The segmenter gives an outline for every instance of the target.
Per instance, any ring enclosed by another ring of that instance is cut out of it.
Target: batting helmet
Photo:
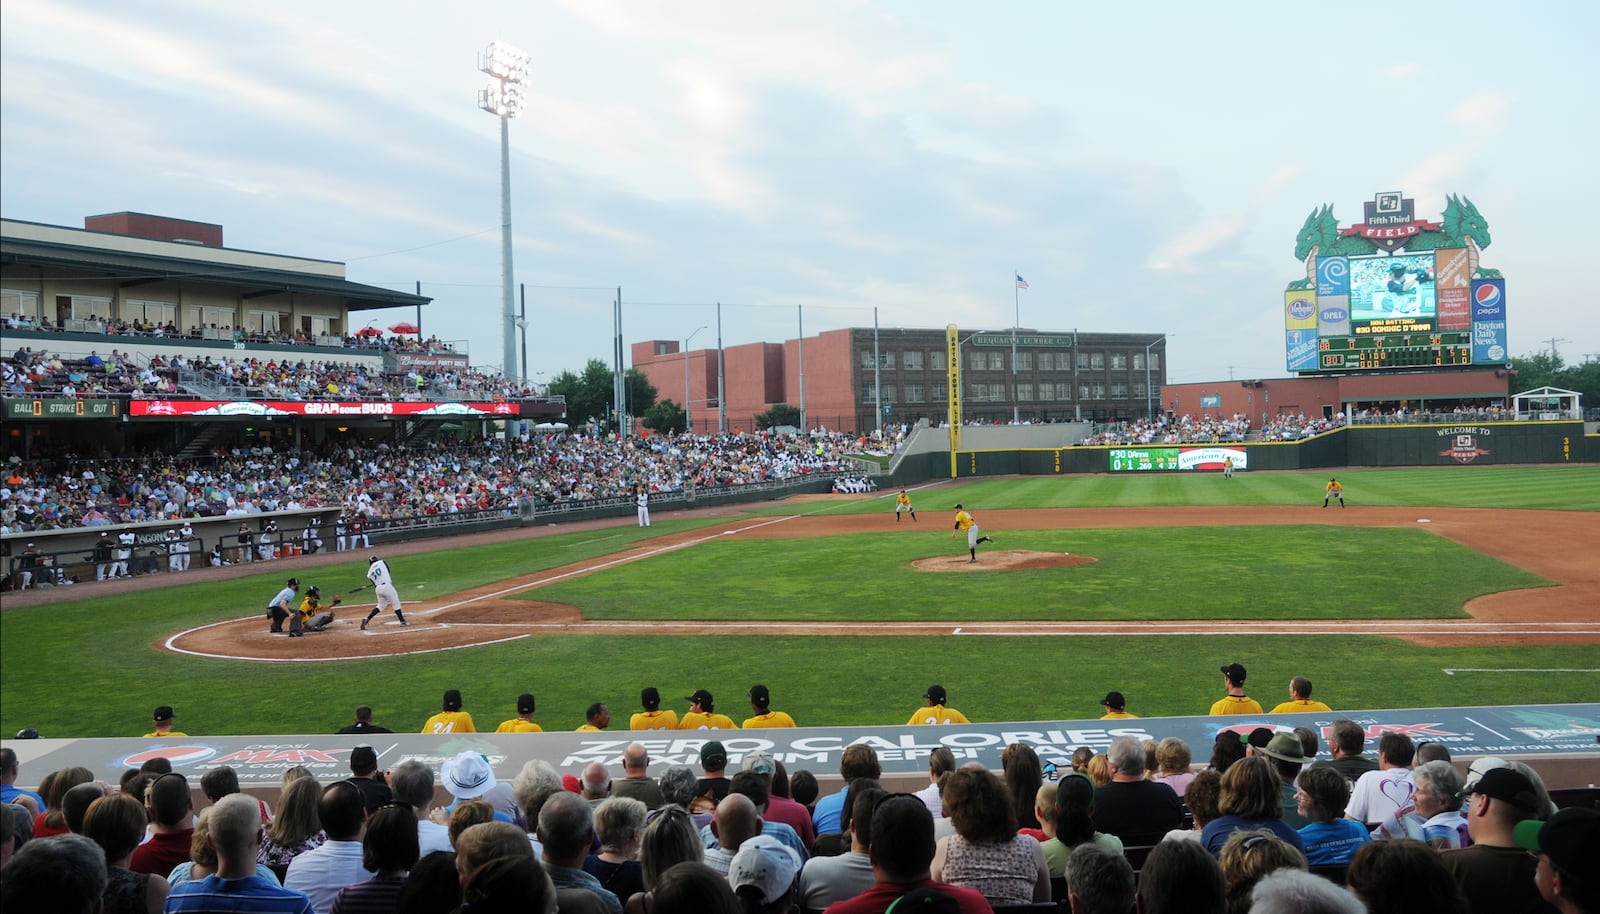
[[[377,555],[373,555],[369,557],[369,564],[374,563],[380,561],[380,559]]]

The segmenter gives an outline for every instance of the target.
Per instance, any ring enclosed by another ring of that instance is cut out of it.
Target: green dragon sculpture
[[[1488,225],[1469,198],[1452,194],[1447,197],[1447,205],[1442,214],[1442,228],[1438,231],[1424,231],[1409,239],[1402,250],[1410,252],[1464,247],[1468,251],[1469,275],[1475,278],[1501,278],[1501,271],[1480,267],[1480,251],[1491,243]],[[1313,209],[1297,235],[1294,256],[1306,266],[1306,277],[1289,282],[1287,290],[1301,290],[1315,287],[1317,256],[1373,254],[1379,251],[1378,246],[1369,240],[1353,235],[1341,236],[1331,203]]]

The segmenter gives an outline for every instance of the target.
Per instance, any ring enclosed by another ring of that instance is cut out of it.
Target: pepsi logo
[[[121,767],[138,768],[147,762],[157,758],[165,758],[175,765],[187,765],[204,761],[216,755],[216,750],[209,746],[179,745],[151,749],[132,754],[126,757],[119,763]]]
[[[1310,300],[1304,299],[1296,299],[1289,304],[1289,314],[1291,318],[1298,320],[1304,320],[1309,318],[1315,313],[1315,306]]]
[[[1325,309],[1320,314],[1320,321],[1329,324],[1341,323],[1348,319],[1349,314],[1347,310],[1343,308],[1334,307]]]
[[[1479,286],[1474,293],[1477,306],[1481,309],[1491,310],[1495,309],[1501,304],[1502,294],[1498,286],[1492,283]]]

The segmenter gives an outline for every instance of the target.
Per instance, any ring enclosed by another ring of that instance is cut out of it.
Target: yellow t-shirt
[[[960,711],[940,705],[920,708],[912,714],[907,725],[967,724],[971,722]]]
[[[779,711],[771,711],[745,720],[742,725],[742,729],[773,728],[793,728],[797,726],[789,714]]]
[[[1134,715],[1125,711],[1110,711],[1099,718],[1102,720],[1127,719],[1136,719],[1138,715]]]
[[[676,711],[668,710],[644,711],[633,714],[630,721],[630,730],[668,730],[677,729],[678,723]]]
[[[469,713],[462,711],[442,711],[428,718],[420,732],[424,734],[467,733],[476,732],[473,720]]]
[[[1259,703],[1249,697],[1228,695],[1215,702],[1208,713],[1213,716],[1222,715],[1257,714],[1264,714],[1263,710]]]
[[[676,729],[681,730],[728,729],[739,729],[728,716],[716,713],[694,712],[686,712]]]
[[[911,504],[911,500],[908,494],[904,493],[899,493],[896,498],[897,505],[909,506]]]
[[[577,727],[574,732],[601,732],[601,728],[586,723]]]
[[[543,732],[542,727],[536,723],[519,718],[513,718],[500,723],[495,732],[500,733],[528,733]]]
[[[1273,708],[1270,713],[1277,714],[1283,713],[1332,712],[1331,708],[1322,702],[1306,699],[1298,699],[1281,703]]]
[[[176,730],[164,732],[151,732],[143,735],[146,738],[179,737],[188,737],[186,733]]]

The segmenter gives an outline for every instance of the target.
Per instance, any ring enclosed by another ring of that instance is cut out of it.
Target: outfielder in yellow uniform
[[[986,542],[993,543],[993,538],[981,534],[981,530],[973,516],[964,510],[962,504],[956,504],[955,509],[956,513],[954,527],[951,535],[952,539],[958,531],[966,531],[970,558],[969,563],[976,563],[976,545]]]
[[[1336,478],[1330,477],[1330,481],[1326,484],[1324,502],[1322,507],[1327,508],[1330,498],[1337,499],[1342,509],[1345,505],[1342,495],[1343,488]]]
[[[900,522],[900,516],[902,512],[908,512],[913,522],[917,521],[914,508],[910,497],[907,491],[901,490],[896,497],[895,516],[897,524]]]

